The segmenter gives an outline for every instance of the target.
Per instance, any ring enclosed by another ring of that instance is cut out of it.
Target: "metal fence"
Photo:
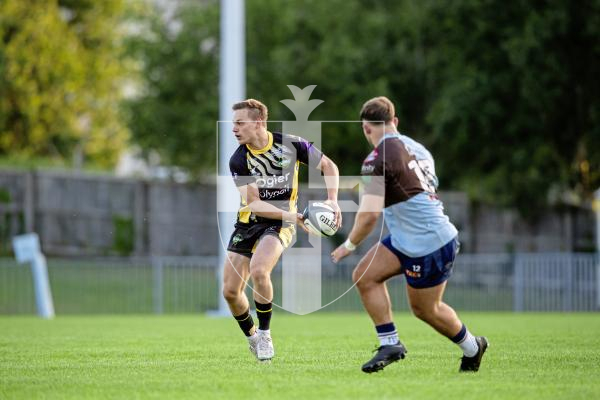
[[[56,314],[175,313],[200,313],[217,309],[219,304],[217,257],[161,257],[150,259],[84,259],[78,260],[48,259],[48,269]],[[558,253],[552,254],[459,254],[444,300],[458,310],[483,311],[600,311],[600,261],[597,254]],[[0,314],[35,314],[35,305],[30,267],[16,264],[12,259],[0,258]],[[321,302],[324,311],[363,311],[357,291],[352,286],[351,273],[357,259],[346,259],[340,266],[325,262],[322,267]],[[394,310],[408,310],[404,277],[396,277],[387,282]],[[275,290],[274,303],[281,304],[282,270],[280,266],[275,269],[272,277]]]

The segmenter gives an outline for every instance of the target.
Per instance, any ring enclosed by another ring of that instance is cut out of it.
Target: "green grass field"
[[[270,365],[257,363],[246,348],[246,341],[231,318],[214,319],[201,316],[126,316],[60,317],[50,322],[31,317],[0,317],[0,399],[292,399],[399,399],[589,399],[600,398],[600,314],[560,314],[462,313],[461,317],[475,334],[486,334],[491,344],[478,374],[457,374],[461,352],[452,343],[409,314],[397,314],[396,323],[402,339],[409,351],[407,358],[376,374],[368,375],[360,372],[360,365],[369,358],[376,343],[374,330],[366,314],[321,313],[305,316],[275,313],[271,327],[277,356]]]

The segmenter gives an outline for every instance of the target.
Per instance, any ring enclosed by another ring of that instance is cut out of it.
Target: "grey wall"
[[[167,183],[64,172],[40,171],[32,172],[0,170],[0,254],[10,253],[10,238],[16,234],[33,231],[38,232],[42,241],[43,250],[49,255],[72,256],[96,256],[117,255],[136,256],[159,255],[216,255],[220,244],[216,215],[216,187],[211,185]],[[481,253],[516,251],[593,251],[595,235],[594,217],[591,210],[580,208],[565,208],[548,213],[534,226],[522,220],[515,211],[470,203],[465,194],[458,192],[442,192],[441,196],[449,216],[459,229],[464,252]],[[333,248],[351,228],[354,216],[350,213],[345,216],[344,227],[340,235],[325,245]],[[303,207],[309,198],[316,198],[323,193],[313,190],[300,190],[299,206]],[[356,194],[343,193],[340,198],[356,200]],[[308,242],[302,232],[298,236],[299,246]],[[370,237],[370,242],[377,240],[378,232]]]

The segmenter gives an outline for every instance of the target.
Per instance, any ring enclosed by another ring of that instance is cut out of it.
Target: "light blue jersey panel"
[[[384,209],[384,217],[386,225],[392,237],[392,245],[401,252],[411,257],[422,257],[438,249],[457,236],[458,232],[443,211],[443,206],[441,201],[427,193],[421,193],[406,201],[395,204]]]
[[[423,145],[411,138],[405,135],[399,134],[398,137],[404,144],[407,149],[411,154],[415,155],[415,158],[418,160],[429,159],[433,164],[433,158],[431,154]]]
[[[424,146],[405,135],[398,135],[399,139],[403,142],[409,153],[413,154],[424,168],[424,176],[433,193],[423,192],[405,201],[394,204],[384,209],[384,216],[387,227],[392,237],[392,245],[401,252],[411,257],[421,257],[439,249],[457,236],[458,232],[444,212],[443,204],[434,193],[439,183],[435,173],[434,161],[431,154]]]

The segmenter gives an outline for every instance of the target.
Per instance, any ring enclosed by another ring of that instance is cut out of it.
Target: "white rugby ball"
[[[314,201],[309,203],[303,213],[304,224],[311,233],[325,237],[333,236],[337,231],[335,220],[335,213],[332,207],[322,202]]]

